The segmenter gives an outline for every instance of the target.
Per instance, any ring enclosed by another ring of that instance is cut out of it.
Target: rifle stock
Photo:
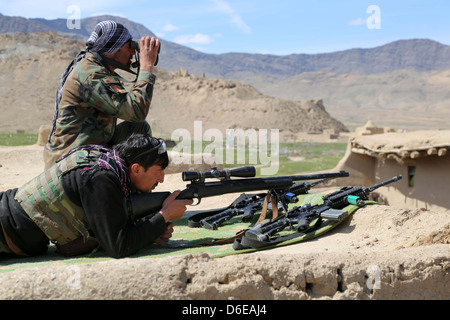
[[[153,193],[131,195],[128,199],[124,198],[124,206],[127,210],[134,220],[138,220],[150,214],[159,212],[166,198],[170,196],[171,192],[151,192]]]

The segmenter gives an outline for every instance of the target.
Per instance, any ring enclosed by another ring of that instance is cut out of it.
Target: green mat
[[[283,246],[309,240],[320,236],[339,225],[343,221],[333,221],[325,220],[319,229],[296,238],[273,246],[264,247],[263,249],[256,249],[234,250],[232,243],[221,245],[192,247],[204,242],[212,241],[214,239],[232,237],[238,232],[251,226],[254,221],[245,223],[240,222],[241,216],[235,217],[228,221],[217,230],[209,230],[202,228],[194,228],[188,227],[188,222],[189,212],[185,217],[175,222],[174,232],[169,244],[179,246],[176,248],[167,248],[157,244],[149,246],[130,258],[157,258],[181,255],[207,253],[213,257],[222,257],[230,255],[241,254]],[[47,254],[39,257],[25,258],[20,257],[8,258],[0,258],[0,272],[5,272],[27,267],[37,267],[52,264],[68,264],[89,263],[101,261],[114,260],[114,258],[108,257],[101,251],[77,257],[68,258],[64,257],[57,253],[55,247],[51,245]],[[317,193],[313,194],[301,195],[297,206],[308,203],[315,204],[322,202],[322,194]],[[345,208],[349,213],[349,217],[359,208],[354,205],[350,205]],[[258,219],[259,214],[255,214],[254,220]],[[292,231],[284,231],[279,235],[288,233]],[[371,204],[374,202],[365,202]]]

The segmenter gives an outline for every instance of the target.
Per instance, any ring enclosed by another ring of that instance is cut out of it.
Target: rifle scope
[[[247,166],[243,167],[234,169],[218,170],[214,167],[209,171],[186,171],[182,172],[182,177],[183,181],[203,180],[206,178],[224,178],[228,179],[233,176],[236,177],[255,177],[256,173],[256,170],[254,166]]]

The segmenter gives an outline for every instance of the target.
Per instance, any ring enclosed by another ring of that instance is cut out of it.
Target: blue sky
[[[181,44],[206,53],[216,53],[239,52],[284,55],[295,53],[322,53],[357,48],[370,48],[401,39],[426,38],[450,45],[450,0],[444,0],[324,0],[309,1],[297,0],[176,0],[136,0],[132,1],[114,0],[78,0],[64,1],[28,0],[10,1],[0,0],[0,13],[10,16],[20,16],[28,18],[44,18],[49,19],[79,17],[83,18],[103,14],[111,14],[118,15],[142,24],[161,38]]]

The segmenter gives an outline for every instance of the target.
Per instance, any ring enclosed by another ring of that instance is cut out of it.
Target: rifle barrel
[[[177,198],[178,199],[188,199],[210,197],[224,194],[240,192],[248,192],[292,187],[294,181],[299,180],[308,180],[326,178],[349,176],[349,172],[342,171],[335,173],[327,173],[304,175],[284,176],[280,176],[260,178],[255,178],[233,179],[221,181],[201,182],[193,182],[187,186],[187,189],[183,190]]]
[[[371,191],[372,191],[386,185],[391,183],[402,179],[402,175],[399,175],[392,178],[379,183],[374,185],[368,189]]]
[[[347,177],[350,175],[349,172],[343,171],[339,171],[341,172],[329,173],[323,173],[304,175],[297,175],[287,176],[290,177],[293,181],[308,180],[321,179],[328,178]]]

